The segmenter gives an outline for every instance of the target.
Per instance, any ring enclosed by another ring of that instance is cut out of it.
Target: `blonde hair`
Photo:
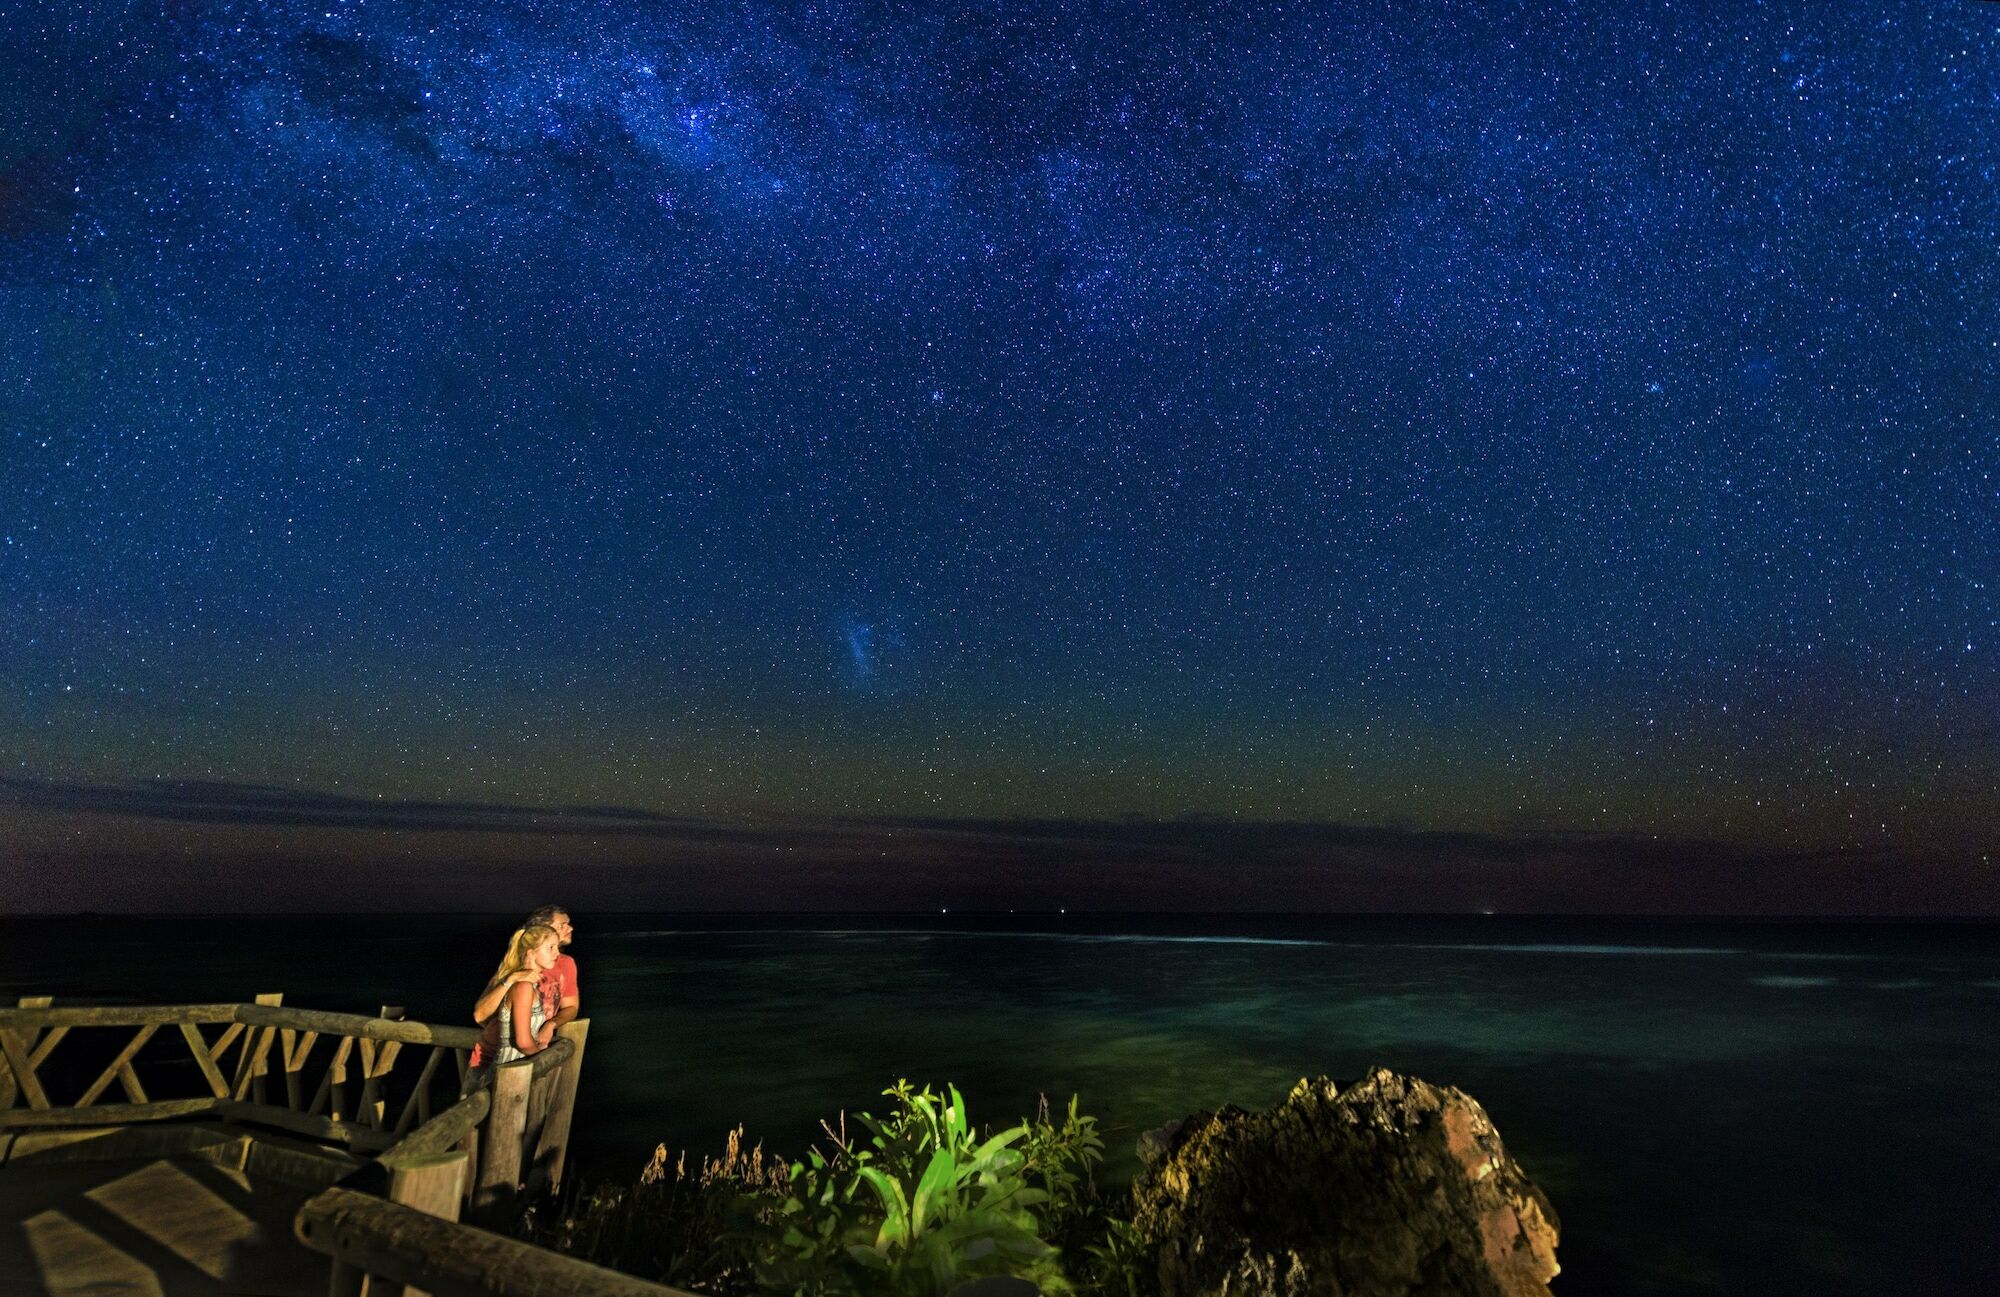
[[[517,972],[529,966],[529,953],[546,941],[557,937],[557,931],[547,924],[534,924],[516,931],[509,940],[507,955],[502,961],[489,985],[500,982]]]

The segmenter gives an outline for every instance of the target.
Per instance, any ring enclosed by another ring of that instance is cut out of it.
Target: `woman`
[[[537,924],[516,932],[510,940],[507,954],[485,988],[489,992],[503,986],[507,989],[496,1012],[497,1032],[493,1032],[493,1050],[482,1049],[478,1063],[467,1073],[465,1091],[469,1093],[483,1083],[494,1064],[510,1062],[539,1052],[545,1047],[537,1036],[547,1012],[539,986],[544,973],[553,967],[560,952],[559,935],[554,927]]]

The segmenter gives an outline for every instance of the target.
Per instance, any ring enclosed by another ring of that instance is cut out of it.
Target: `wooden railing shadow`
[[[370,1159],[305,1202],[292,1223],[298,1241],[333,1260],[329,1297],[423,1297],[686,1297],[675,1289],[626,1276],[500,1234],[517,1219],[524,1198],[561,1183],[589,1020],[567,1022],[547,1050],[494,1068],[477,1088],[460,1096],[477,1030],[408,1021],[391,1005],[375,1017],[289,1008],[271,994],[252,1003],[154,1006],[56,1006],[43,997],[0,1012],[0,1140],[100,1139],[115,1149],[123,1132],[192,1117],[284,1132]],[[421,1052],[424,1060],[413,1076],[398,1063]],[[101,1102],[116,1084],[125,1102]],[[54,1055],[71,1039],[66,1068]],[[81,1043],[86,1029],[97,1038],[94,1049]]]

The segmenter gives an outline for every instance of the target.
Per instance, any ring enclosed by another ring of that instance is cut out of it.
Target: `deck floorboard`
[[[321,1297],[328,1289],[329,1261],[295,1241],[291,1221],[310,1192],[194,1156],[139,1160],[10,1165],[0,1176],[0,1269],[6,1294],[24,1297]]]

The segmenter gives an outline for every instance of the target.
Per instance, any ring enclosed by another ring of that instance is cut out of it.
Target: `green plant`
[[[560,1198],[535,1203],[522,1226],[534,1241],[607,1266],[721,1297],[939,1297],[964,1279],[999,1273],[1026,1277],[1051,1297],[1081,1291],[1093,1297],[1147,1297],[1136,1236],[1115,1216],[1092,1174],[1104,1157],[1094,1118],[1081,1114],[1073,1097],[1058,1121],[1044,1098],[1035,1118],[996,1133],[977,1131],[956,1087],[942,1093],[901,1080],[882,1093],[890,1101],[881,1116],[858,1114],[853,1135],[844,1116],[823,1125],[828,1141],[789,1166],[765,1160],[760,1147],[744,1154],[741,1128],[731,1134],[725,1155],[691,1168],[661,1147],[635,1183],[572,1187]]]
[[[1106,1215],[1101,1218],[1099,1241],[1086,1245],[1084,1251],[1089,1259],[1083,1276],[1084,1286],[1097,1297],[1145,1297],[1152,1289],[1147,1270],[1148,1249],[1132,1222],[1115,1216]]]
[[[779,1234],[758,1273],[765,1285],[805,1296],[882,1291],[914,1297],[935,1297],[963,1279],[990,1274],[1027,1274],[1049,1290],[1065,1287],[1035,1210],[1048,1202],[1047,1192],[1028,1183],[1025,1157],[1015,1146],[1030,1134],[1026,1122],[983,1139],[973,1130],[961,1093],[949,1085],[944,1096],[901,1080],[883,1094],[895,1102],[886,1116],[859,1115],[866,1140],[847,1139],[844,1119],[839,1132],[828,1126],[834,1150],[793,1164],[788,1194],[774,1215]]]
[[[521,1224],[521,1233],[534,1242],[617,1270],[713,1294],[747,1293],[752,1287],[752,1255],[740,1222],[786,1183],[780,1165],[768,1162],[760,1146],[744,1152],[742,1127],[730,1133],[724,1154],[690,1169],[686,1153],[674,1160],[662,1144],[634,1183],[573,1181],[560,1195],[533,1203]]]
[[[1086,1212],[1096,1195],[1093,1171],[1103,1161],[1104,1145],[1096,1130],[1096,1118],[1079,1112],[1079,1098],[1072,1094],[1060,1125],[1052,1120],[1047,1096],[1042,1096],[1036,1119],[1028,1124],[1022,1147],[1027,1173],[1038,1181],[1047,1198],[1046,1218],[1057,1227]]]

